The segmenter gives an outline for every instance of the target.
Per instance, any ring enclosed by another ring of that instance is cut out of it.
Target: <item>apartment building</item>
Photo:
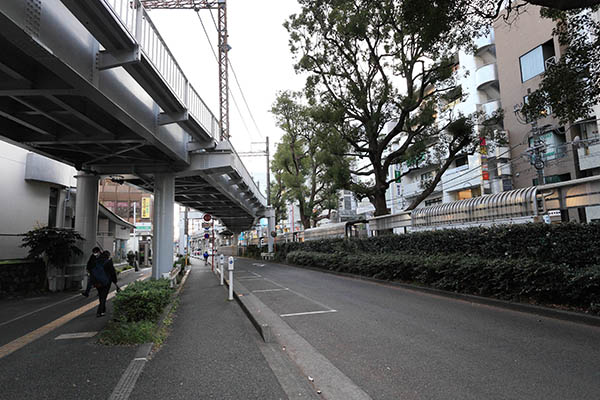
[[[475,40],[475,48],[473,53],[462,51],[457,52],[455,56],[455,68],[458,78],[458,87],[455,92],[455,96],[440,104],[440,119],[444,113],[469,115],[477,113],[480,123],[488,122],[502,107],[497,62],[494,31],[492,29],[488,34]],[[465,153],[459,154],[443,175],[441,180],[432,193],[417,206],[421,207],[465,199],[512,189],[509,166],[510,154],[507,148],[491,142],[482,137],[479,147],[471,154]],[[388,189],[388,202],[393,213],[400,212],[408,207],[434,177],[436,166],[424,162],[430,155],[425,154],[419,159],[390,167],[389,176],[398,178]],[[402,138],[391,144],[391,152],[400,145]],[[489,129],[505,130],[501,124]],[[482,130],[479,124],[475,129]]]
[[[567,126],[561,125],[552,115],[550,109],[547,114],[536,121],[527,121],[520,112],[522,105],[527,102],[528,95],[539,86],[543,73],[562,55],[558,40],[551,35],[555,24],[550,20],[541,18],[539,14],[540,7],[529,6],[514,23],[508,24],[501,20],[494,24],[499,77],[501,92],[501,100],[504,107],[504,127],[508,133],[509,145],[512,156],[511,171],[515,188],[519,188],[541,184],[538,180],[538,169],[542,168],[545,183],[560,182],[580,177],[572,147],[566,144],[573,142],[574,132]],[[537,134],[546,146],[542,151],[543,165],[534,166],[531,156]]]

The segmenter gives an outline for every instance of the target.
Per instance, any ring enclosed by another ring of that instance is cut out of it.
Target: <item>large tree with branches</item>
[[[333,154],[330,149],[335,148],[343,151],[347,146],[335,132],[331,130],[331,125],[320,122],[315,116],[318,107],[306,104],[305,99],[298,93],[280,92],[271,110],[276,119],[277,126],[283,130],[284,134],[275,154],[271,167],[280,192],[279,203],[290,201],[299,204],[300,219],[305,229],[316,226],[319,220],[331,217],[331,211],[337,208],[338,204],[337,190],[349,179],[347,158],[342,155]]]
[[[452,6],[438,7],[429,2],[382,0],[298,0],[303,9],[300,14],[291,16],[285,25],[290,34],[290,48],[297,59],[296,70],[308,74],[306,89],[308,95],[319,101],[323,108],[322,118],[336,128],[339,134],[350,146],[351,152],[346,154],[358,160],[352,173],[361,179],[352,183],[350,188],[361,198],[367,197],[375,207],[375,216],[389,213],[386,201],[386,190],[396,178],[388,175],[389,167],[427,154],[436,168],[434,177],[421,195],[407,208],[412,209],[432,192],[444,173],[458,154],[470,151],[479,140],[474,128],[474,117],[452,113],[452,108],[444,106],[462,95],[457,94],[455,53],[457,49],[470,43],[474,32],[461,22],[465,12],[458,1]],[[395,150],[389,151],[393,141],[400,143]],[[434,146],[436,151],[426,151]]]

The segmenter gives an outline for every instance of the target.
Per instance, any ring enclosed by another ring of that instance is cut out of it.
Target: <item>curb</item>
[[[250,292],[234,278],[233,296],[236,301],[237,302],[263,339],[264,343],[271,343],[273,339],[271,328],[262,317],[260,307],[253,302],[252,297],[245,295]],[[229,281],[224,278],[224,285],[229,287]]]
[[[164,325],[164,321],[171,311],[175,303],[175,300],[179,297],[180,293],[183,289],[184,286],[191,271],[189,268],[186,272],[174,294],[171,302],[165,309],[159,318],[156,329],[157,331],[161,329]],[[150,349],[152,350],[153,345]],[[149,350],[148,354],[151,352]]]
[[[322,272],[357,280],[361,280],[369,282],[403,288],[407,289],[475,303],[503,308],[515,311],[526,313],[577,323],[600,327],[600,317],[576,312],[556,309],[541,306],[515,302],[479,296],[448,291],[405,283],[395,282],[366,277],[347,273],[328,270],[306,266],[302,266],[271,262],[283,266]]]

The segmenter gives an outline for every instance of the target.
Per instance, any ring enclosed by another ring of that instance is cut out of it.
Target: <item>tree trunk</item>
[[[386,215],[390,213],[390,209],[387,207],[386,196],[386,190],[379,190],[374,193],[372,203],[375,208],[374,216]]]

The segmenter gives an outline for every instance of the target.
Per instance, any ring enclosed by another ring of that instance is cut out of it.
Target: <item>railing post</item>
[[[134,2],[135,14],[135,31],[134,35],[137,42],[141,45],[142,41],[142,32],[143,18],[143,14],[144,10],[140,0],[135,0]]]

